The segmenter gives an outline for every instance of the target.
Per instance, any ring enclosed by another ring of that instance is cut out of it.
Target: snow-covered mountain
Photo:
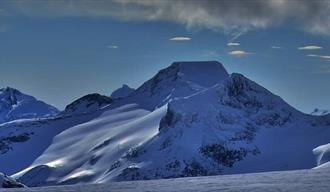
[[[34,118],[47,117],[56,115],[59,111],[54,107],[36,99],[34,97],[24,94],[17,90],[9,87],[0,89],[0,123],[6,122],[18,119],[29,119]]]
[[[112,93],[111,96],[112,99],[118,99],[126,97],[132,94],[135,90],[135,89],[129,87],[129,86],[125,84],[120,88],[119,88]]]
[[[265,171],[311,168],[317,164],[311,151],[316,147],[329,142],[330,130],[330,115],[320,116],[307,115],[294,109],[279,97],[240,74],[229,74],[220,63],[213,61],[206,62],[175,62],[169,67],[162,70],[132,93],[120,99],[115,99],[110,103],[93,112],[87,113],[79,113],[89,118],[77,120],[81,116],[69,115],[60,120],[56,119],[47,122],[47,127],[37,128],[32,125],[27,129],[37,129],[41,131],[54,126],[59,123],[64,127],[59,128],[52,136],[56,135],[51,142],[51,135],[47,140],[46,149],[29,167],[14,175],[24,183],[31,186],[60,184],[91,183],[101,183],[110,181],[165,178]],[[20,154],[19,149],[24,150],[27,146],[34,147],[33,142],[29,145],[22,144],[8,154],[15,153],[15,158]],[[39,137],[34,137],[37,142],[44,141]],[[10,126],[7,131],[12,130],[14,126]],[[0,159],[0,170],[2,170],[1,157]]]

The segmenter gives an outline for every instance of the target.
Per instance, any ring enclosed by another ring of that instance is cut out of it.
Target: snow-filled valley
[[[183,179],[135,182],[126,183],[128,186],[143,185],[149,186],[160,185],[159,191],[169,189],[173,183],[183,186],[182,190],[190,190],[192,186],[183,187],[184,183],[192,181],[193,185],[201,185],[210,184],[210,190],[217,190],[225,185],[226,181],[230,183],[241,179],[241,188],[254,186],[263,189],[275,181],[283,182],[290,177],[304,180],[311,177],[316,177],[312,182],[324,182],[327,172],[320,168],[326,167],[329,158],[330,126],[330,115],[309,115],[296,110],[279,97],[240,74],[229,74],[220,63],[213,61],[206,62],[175,62],[169,67],[160,71],[153,77],[135,90],[125,85],[113,93],[113,98],[96,94],[89,94],[69,104],[65,110],[55,115],[13,120],[0,124],[0,171],[10,174],[24,184],[32,187],[49,185],[106,183],[117,181],[144,180],[199,176],[206,176],[196,179]],[[205,177],[213,175],[251,173],[255,172],[309,169],[318,166],[313,170],[212,177]],[[86,185],[85,191],[92,186],[96,188],[117,187],[122,189],[125,183],[120,182],[107,185]],[[260,186],[255,182],[254,177],[261,178]],[[43,190],[53,190],[62,188],[44,188]],[[244,186],[245,181],[248,185]]]

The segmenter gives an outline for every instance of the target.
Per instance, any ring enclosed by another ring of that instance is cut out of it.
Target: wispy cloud
[[[330,61],[330,55],[322,55],[310,54],[306,56],[310,57],[314,57],[327,60],[328,61]]]
[[[241,50],[234,50],[236,51],[232,51],[228,52],[228,54],[236,57],[242,57],[248,55],[255,54],[252,52],[248,52]]]
[[[306,31],[317,34],[329,35],[330,27],[330,1],[326,0],[253,0],[254,1],[239,0],[229,1],[225,0],[221,1],[209,0],[198,1],[194,0],[177,0],[173,1],[159,0],[106,0],[92,1],[88,0],[72,1],[59,0],[55,1],[28,0],[26,1],[4,1],[9,11],[13,10],[11,14],[27,15],[47,17],[67,16],[98,17],[114,17],[125,20],[165,21],[177,23],[184,25],[188,28],[203,28],[212,29],[217,31],[221,30],[230,33],[234,35],[234,39],[249,30],[262,29],[272,26],[279,25],[284,22],[294,21],[294,25]]]
[[[315,50],[324,49],[320,46],[316,45],[307,45],[309,46],[304,46],[296,48],[299,50]]]
[[[190,41],[192,38],[185,36],[178,36],[176,37],[171,38],[168,40],[173,41]]]
[[[276,46],[271,46],[272,49],[282,49],[284,47]]]
[[[120,47],[116,45],[115,45],[108,45],[107,48],[112,49],[116,49]]]
[[[230,42],[226,44],[228,45],[226,46],[240,46],[240,43]]]

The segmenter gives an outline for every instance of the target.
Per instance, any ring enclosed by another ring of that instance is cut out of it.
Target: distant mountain
[[[117,99],[126,97],[131,95],[135,90],[135,89],[129,87],[129,86],[125,84],[120,88],[119,88],[112,93],[111,96],[112,99]]]
[[[74,114],[89,113],[94,112],[112,103],[113,102],[112,98],[102,95],[95,93],[91,94],[89,94],[82,97],[76,100],[70,104],[66,106],[66,107],[63,113],[72,115]]]
[[[28,119],[35,118],[48,117],[56,115],[59,111],[54,107],[36,99],[34,97],[24,94],[17,90],[9,87],[0,89],[0,123],[6,122],[19,119]]]
[[[29,149],[33,151],[34,142],[42,143],[47,140],[46,144],[41,145],[44,150],[32,163],[14,176],[24,183],[30,186],[84,183],[98,183],[115,181],[166,178],[266,171],[312,168],[316,165],[312,150],[318,146],[329,143],[330,127],[330,115],[315,116],[302,113],[293,108],[278,96],[240,74],[228,74],[223,65],[215,61],[205,62],[176,62],[159,72],[132,93],[120,99],[116,99],[100,108],[77,116],[64,113],[66,116],[35,125],[24,122],[6,127],[0,127],[0,135],[9,134],[18,124],[28,130],[32,129],[40,135],[43,131],[58,128],[57,132],[47,138],[34,136],[30,141],[10,145],[11,149],[6,155],[14,154],[10,158],[18,158],[22,149]],[[2,163],[7,158],[3,155],[0,159],[0,171],[4,168]],[[83,106],[80,111],[88,110],[83,101]],[[1,132],[1,128],[7,132]]]

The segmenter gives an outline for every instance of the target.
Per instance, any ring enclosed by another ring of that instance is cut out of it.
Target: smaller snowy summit
[[[14,179],[8,176],[3,173],[0,172],[0,188],[20,188],[27,187],[21,183],[18,182]]]
[[[121,88],[116,89],[111,95],[111,98],[116,99],[123,98],[131,95],[135,90],[134,88],[130,88],[128,85],[124,84],[123,84]]]
[[[53,116],[60,112],[56,108],[41,101],[40,101],[33,97],[22,93],[16,89],[8,87],[0,89],[0,123],[2,123],[18,119],[24,119],[37,118]]]
[[[66,107],[64,111],[65,114],[76,114],[89,113],[94,112],[112,103],[112,99],[110,97],[96,93],[92,93],[84,96],[76,100],[70,104],[66,106]]]

